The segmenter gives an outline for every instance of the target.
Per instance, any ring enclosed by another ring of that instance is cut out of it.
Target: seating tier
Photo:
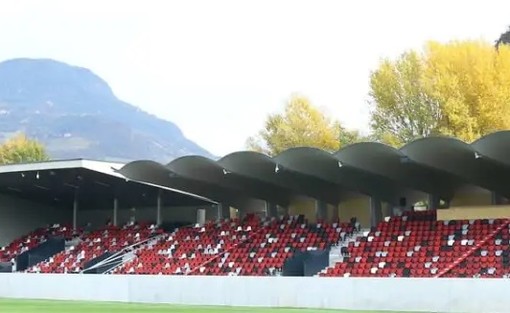
[[[394,217],[381,223],[367,235],[349,245],[343,261],[328,269],[322,276],[364,277],[434,277],[464,256],[478,249],[477,245],[496,232],[505,220],[436,221],[435,211],[426,211],[424,212],[412,212],[400,217]],[[503,249],[494,248],[492,241],[486,256],[481,259],[475,255],[463,262],[468,270],[458,271],[455,267],[447,276],[451,277],[472,276],[479,267],[494,266],[496,250],[502,257]],[[476,261],[483,261],[480,265],[466,265]],[[508,238],[508,230],[502,239]]]

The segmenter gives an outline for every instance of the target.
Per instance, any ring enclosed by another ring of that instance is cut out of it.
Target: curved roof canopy
[[[169,163],[166,167],[173,172],[185,178],[219,186],[226,189],[232,190],[250,197],[266,200],[277,204],[284,205],[288,204],[290,193],[282,187],[272,186],[265,182],[249,178],[223,168],[219,163],[207,158],[200,156],[186,156],[177,159]]]
[[[216,201],[233,204],[238,202],[242,202],[245,198],[232,190],[226,189],[216,185],[190,179],[181,176],[162,165],[156,162],[143,160],[129,163],[122,167],[118,172],[127,178],[160,186],[184,191],[203,196]]]
[[[344,164],[334,155],[319,149],[306,147],[288,149],[274,158],[277,162],[281,163],[284,167],[289,168],[297,172],[304,173],[309,176],[318,178],[337,186],[338,193],[349,191],[353,191],[375,196],[380,199],[392,202],[397,199],[399,187],[389,179],[385,177],[373,174],[361,169],[353,167],[348,164]]]
[[[475,151],[477,151],[481,156],[486,157],[506,165],[510,166],[510,131],[500,131],[485,136],[472,143],[471,145]]]
[[[291,191],[293,194],[304,195],[325,201],[331,203],[337,203],[339,200],[339,195],[338,188],[332,183],[287,168],[268,156],[260,153],[248,151],[233,152],[219,160],[218,163],[226,169],[257,180],[263,181],[270,186],[277,186]]]
[[[451,197],[458,186],[462,184],[460,180],[451,174],[414,161],[400,151],[384,144],[373,142],[364,142],[347,146],[334,154],[343,163],[361,170],[392,179],[393,181],[409,188],[440,196],[446,199]]]
[[[410,143],[401,148],[401,151],[413,161],[444,171],[461,178],[467,182],[499,193],[506,196],[510,196],[510,192],[506,186],[510,185],[509,169],[506,165],[489,158],[484,157],[471,145],[457,139],[445,137],[430,137],[416,140]],[[489,150],[489,152],[497,150]]]
[[[510,183],[510,131],[501,131],[483,137],[471,144],[447,137],[432,137],[419,139],[397,149],[379,143],[367,142],[350,145],[332,154],[315,148],[303,147],[286,150],[274,158],[255,152],[244,151],[231,153],[217,161],[197,156],[189,156],[176,159],[165,166],[151,161],[135,161],[124,166],[119,172],[129,178],[190,192],[218,201],[232,204],[248,197],[260,199],[283,205],[287,204],[291,195],[304,195],[335,204],[351,193],[361,193],[379,198],[384,201],[395,203],[403,191],[410,189],[437,195],[444,199],[450,199],[458,187],[464,184],[473,184],[496,192],[510,199],[510,189],[506,188]]]

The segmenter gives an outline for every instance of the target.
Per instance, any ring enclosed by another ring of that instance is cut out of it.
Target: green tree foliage
[[[19,134],[14,137],[8,140],[0,146],[0,164],[10,164],[32,162],[46,161],[50,159],[43,145],[36,141],[28,138],[23,134]]]
[[[349,144],[362,140],[361,136],[356,132],[347,131],[341,126],[339,122],[329,118],[317,108],[313,106],[309,100],[305,97],[297,95],[293,95],[287,103],[283,113],[274,114],[269,116],[266,121],[264,127],[256,136],[248,138],[247,143],[248,149],[265,153],[273,156],[278,154],[287,149],[294,147],[314,147],[326,150],[332,152],[338,150],[341,145]]]
[[[355,130],[349,130],[341,126],[340,125],[339,134],[339,142],[341,146],[342,147],[343,147],[356,143],[373,141],[370,136],[366,136],[360,133],[359,131]]]
[[[383,60],[377,70],[372,73],[370,81],[370,94],[372,102],[371,128],[376,139],[395,146],[399,146],[417,138],[437,134],[452,136],[468,141],[472,141],[485,134],[499,130],[510,128],[510,47],[504,45],[497,51],[488,43],[476,41],[441,43],[429,42],[423,52],[411,51],[405,53],[395,60]]]

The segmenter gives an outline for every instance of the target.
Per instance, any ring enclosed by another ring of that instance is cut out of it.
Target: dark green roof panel
[[[303,147],[290,149],[273,158],[257,152],[243,151],[231,153],[217,161],[198,156],[188,156],[177,159],[165,165],[150,161],[135,161],[124,166],[119,172],[129,178],[190,192],[221,202],[232,203],[248,198],[256,198],[283,205],[287,204],[290,198],[295,195],[304,195],[332,203],[337,203],[354,192],[376,197],[387,202],[396,202],[402,192],[409,189],[438,195],[444,198],[450,198],[459,186],[465,184],[473,184],[497,192],[509,198],[510,194],[506,187],[510,182],[510,131],[501,131],[483,137],[471,144],[450,137],[432,137],[419,139],[397,149],[379,143],[367,142],[347,146],[332,154],[316,148]]]

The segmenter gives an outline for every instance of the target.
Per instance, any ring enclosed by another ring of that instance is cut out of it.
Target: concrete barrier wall
[[[404,311],[484,313],[510,312],[510,298],[508,294],[510,280],[498,279],[413,279],[331,278],[255,277],[211,277],[95,275],[23,274],[0,274],[0,298],[51,299],[89,301],[110,301],[152,303],[167,303],[189,305],[249,306],[258,307],[291,307],[360,310],[381,310]]]

